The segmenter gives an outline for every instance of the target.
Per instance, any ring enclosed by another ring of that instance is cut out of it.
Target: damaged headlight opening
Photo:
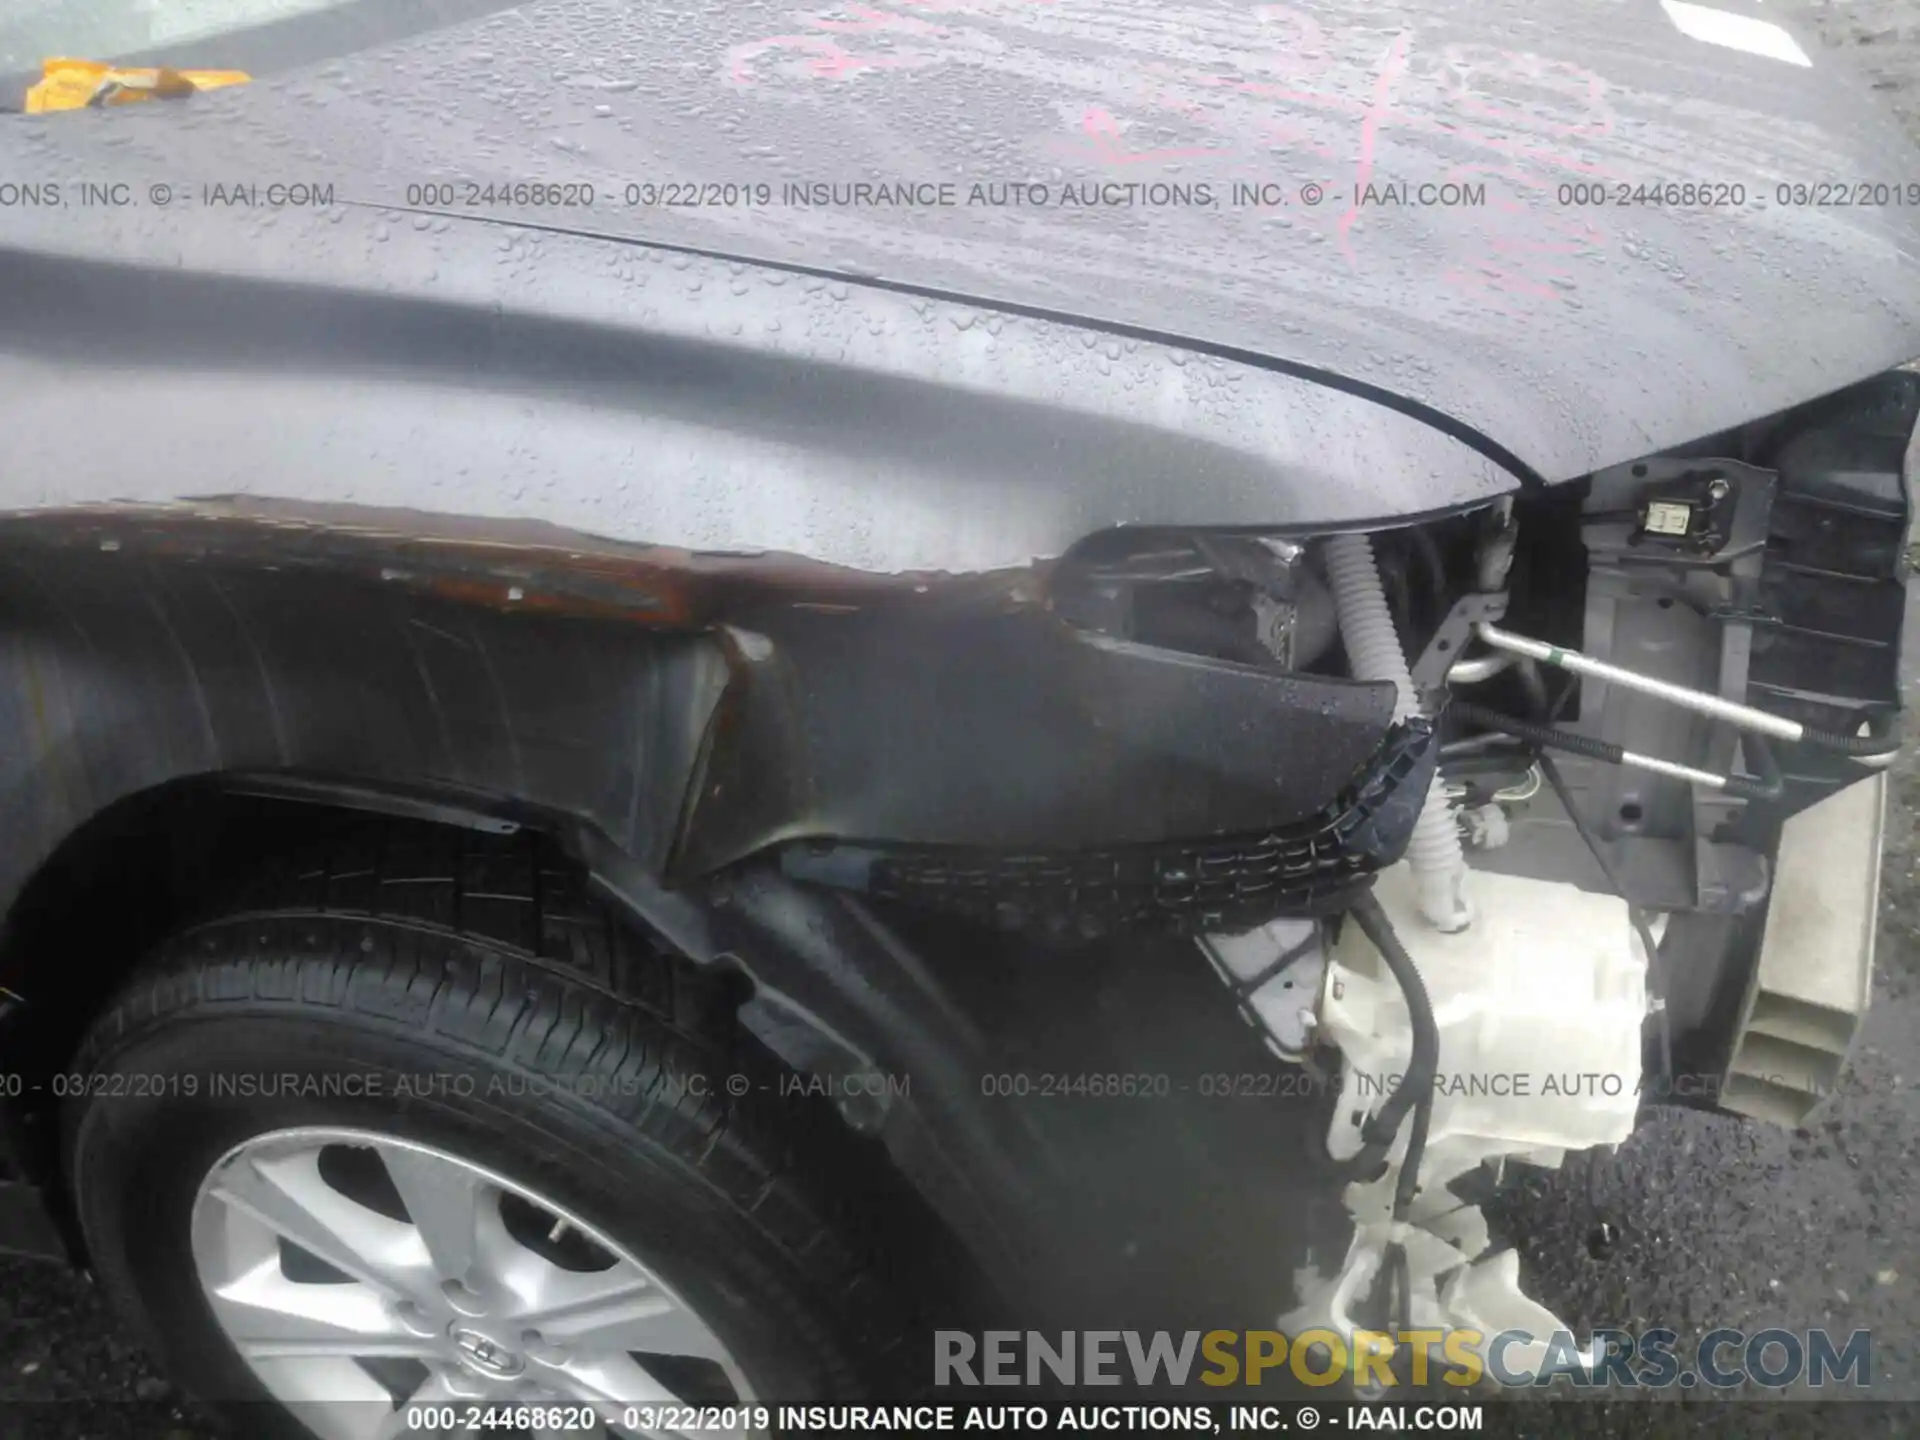
[[[1338,1051],[1342,1081],[1328,1141],[1357,1229],[1344,1265],[1305,1284],[1289,1325],[1379,1323],[1381,1303],[1400,1330],[1435,1324],[1548,1333],[1552,1317],[1521,1294],[1513,1252],[1491,1252],[1484,1218],[1449,1190],[1467,1171],[1508,1158],[1555,1165],[1567,1150],[1619,1143],[1632,1128],[1644,1084],[1675,1085],[1676,1027],[1659,931],[1690,912],[1739,914],[1767,900],[1765,854],[1793,816],[1875,773],[1897,754],[1888,667],[1786,665],[1803,629],[1810,522],[1828,498],[1741,463],[1661,462],[1595,478],[1578,507],[1500,504],[1438,522],[1369,534],[1144,546],[1069,576],[1063,608],[1075,620],[1162,644],[1190,643],[1213,625],[1209,654],[1392,686],[1395,726],[1436,729],[1439,764],[1401,789],[1401,850],[1318,915],[1284,907],[1255,929],[1203,934],[1200,945],[1245,1016],[1282,1060],[1314,1066],[1314,1050]],[[1731,857],[1759,854],[1758,880],[1731,894],[1664,895],[1650,878],[1657,848],[1695,836]],[[1604,1076],[1611,1089],[1583,1115],[1542,1096],[1504,1106],[1473,1098],[1468,1072],[1537,1075],[1562,1068]],[[1831,624],[1847,593],[1821,611],[1846,659],[1886,652],[1880,549],[1863,546],[1854,632]],[[1265,556],[1266,631],[1207,593],[1257,576],[1248,556]],[[1502,848],[1511,826],[1572,837],[1579,849]],[[1697,494],[1715,520],[1682,526],[1672,496]],[[1679,1034],[1689,1057],[1704,1053],[1695,1006]],[[1640,786],[1609,813],[1596,803],[1611,784]],[[1188,586],[1184,621],[1164,590],[1175,582]]]

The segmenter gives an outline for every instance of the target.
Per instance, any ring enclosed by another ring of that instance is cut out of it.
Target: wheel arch
[[[310,849],[353,817],[378,816],[495,836],[526,831],[551,846],[637,931],[733,978],[741,1028],[793,1072],[829,1086],[868,1071],[910,1076],[908,1094],[842,1111],[849,1132],[877,1138],[894,1169],[966,1245],[985,1275],[1008,1273],[1007,1211],[1017,1207],[1022,1165],[1005,1135],[988,1125],[972,1085],[978,1041],[945,994],[902,971],[903,941],[850,897],[812,894],[769,867],[744,867],[709,889],[669,890],[589,820],[498,796],[336,775],[231,770],[176,778],[120,797],[72,828],[21,887],[0,936],[0,1050],[26,1094],[0,1103],[0,1151],[25,1183],[37,1188],[69,1259],[83,1267],[87,1259],[59,1161],[54,1098],[46,1083],[78,1050],[88,1027],[148,952],[233,887],[235,866]]]
[[[10,1072],[23,1076],[23,1095],[0,1103],[0,1121],[17,1167],[29,1181],[58,1189],[59,1166],[43,1121],[53,1102],[43,1084],[75,1054],[85,1029],[144,956],[170,932],[191,921],[232,880],[235,857],[258,861],[273,853],[293,853],[318,843],[348,815],[381,815],[498,835],[529,829],[559,835],[558,821],[510,807],[424,787],[388,787],[359,780],[237,771],[180,776],[121,796],[90,814],[66,833],[18,887],[0,933],[0,1046]]]
[[[603,850],[653,872],[664,868],[729,670],[721,646],[708,634],[570,615],[518,614],[497,604],[346,570],[298,526],[262,526],[270,553],[234,557],[206,534],[182,538],[103,511],[57,536],[14,528],[0,552],[0,1049],[11,1073],[42,1071],[66,1057],[87,1014],[194,890],[183,871],[200,854],[196,844],[251,807],[272,807],[291,836],[341,809],[375,810],[479,828],[524,824],[598,832]],[[0,1112],[0,1153],[33,1180],[54,1179],[32,1102]]]
[[[627,913],[697,962],[735,967],[752,981],[740,1022],[792,1070],[830,1082],[877,1072],[903,1089],[842,1118],[880,1140],[897,1168],[992,1275],[1044,1292],[1046,1278],[1085,1267],[1075,1170],[1098,1125],[998,1102],[982,1086],[1009,1062],[992,974],[1041,970],[1049,980],[1035,1013],[1076,1004],[1077,966],[1029,965],[1013,937],[919,922],[857,895],[801,884],[765,858],[782,839],[840,833],[930,841],[988,834],[1161,838],[1192,832],[1193,816],[1233,813],[1248,831],[1318,807],[1374,751],[1390,718],[1390,693],[1221,664],[1196,687],[1194,662],[1141,647],[1096,644],[1044,613],[1029,575],[878,582],[766,561],[750,574],[648,551],[594,552],[584,536],[529,545],[426,528],[432,518],[376,511],[348,517],[103,510],[0,522],[0,738],[0,907],[9,917],[0,984],[23,998],[0,1039],[9,1060],[38,1044],[57,1060],[79,1021],[38,1022],[51,980],[104,1000],[103,955],[128,964],[172,910],[127,899],[186,836],[220,832],[244,808],[267,806],[281,831],[351,808],[478,828],[517,823],[549,836]],[[1302,747],[1295,729],[1245,723],[1282,705],[1307,713],[1341,763],[1281,764]],[[1145,973],[1191,958],[1173,936],[1130,961]],[[75,947],[57,923],[75,916],[123,933]],[[1234,1021],[1208,974],[1197,973],[1189,999]],[[964,811],[926,776],[971,777]],[[1090,708],[1117,718],[1089,731]]]

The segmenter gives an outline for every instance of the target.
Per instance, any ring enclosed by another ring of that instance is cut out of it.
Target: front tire
[[[774,1063],[734,1034],[724,988],[624,931],[529,836],[502,839],[393,824],[362,832],[166,943],[100,1018],[62,1084],[69,1181],[95,1270],[108,1295],[187,1390],[262,1434],[262,1400],[295,1406],[307,1428],[344,1438],[399,1432],[404,1402],[459,1397],[707,1403],[856,1398],[902,1332],[895,1279],[855,1202],[867,1156],[817,1100],[781,1096]],[[590,1294],[623,1295],[590,1353],[576,1345],[579,1311],[538,1300]]]

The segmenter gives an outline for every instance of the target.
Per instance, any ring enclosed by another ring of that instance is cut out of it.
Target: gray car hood
[[[700,248],[1187,338],[1389,395],[1471,429],[1512,469],[1554,480],[1653,452],[1813,397],[1920,354],[1920,165],[1856,76],[1759,6],[1622,0],[1405,5],[1168,4],[1161,0],[857,0],[671,8],[548,0],[309,65],[187,102],[27,122],[29,173],[134,175],[173,182],[183,204],[200,202],[205,181],[331,180],[340,197],[399,209],[423,204],[420,182],[456,181],[425,208]],[[168,247],[167,216],[75,218],[122,227],[118,250]],[[594,187],[527,206],[477,189],[524,180]],[[1483,204],[1421,203],[1421,184],[1484,186]],[[189,65],[248,58],[239,39],[174,56]],[[1267,186],[1274,205],[1234,204],[1235,184]],[[1635,192],[1667,184],[1708,186],[1705,194]]]

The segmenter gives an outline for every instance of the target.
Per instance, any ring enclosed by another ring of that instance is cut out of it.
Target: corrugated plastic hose
[[[1342,534],[1326,541],[1325,559],[1337,609],[1340,631],[1354,678],[1393,681],[1397,691],[1395,719],[1404,719],[1418,710],[1412,679],[1387,603],[1369,536]],[[1458,831],[1443,791],[1441,777],[1436,773],[1409,843],[1407,857],[1417,883],[1421,914],[1438,929],[1449,932],[1466,929],[1473,917],[1465,892],[1466,867]]]

